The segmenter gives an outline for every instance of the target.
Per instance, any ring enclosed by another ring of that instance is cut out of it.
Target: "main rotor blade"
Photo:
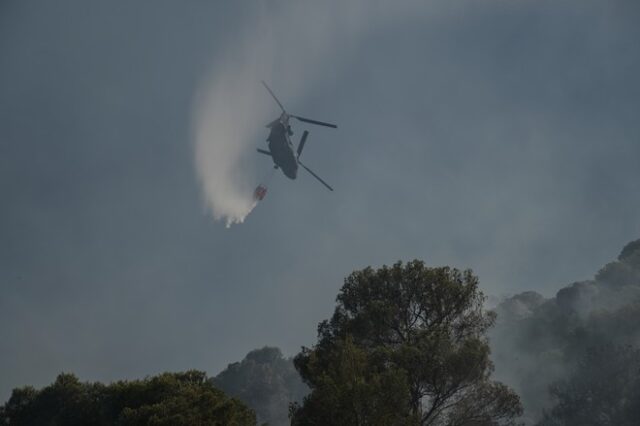
[[[301,121],[313,124],[329,127],[333,128],[337,128],[337,125],[306,118],[294,115],[291,116]]]
[[[266,88],[273,98],[277,103],[279,105],[283,112],[286,112],[283,106],[272,91],[264,81],[261,81],[265,88]]]
[[[299,143],[297,150],[297,157],[299,157],[304,147],[306,140],[308,136],[309,132],[305,130]]]
[[[298,163],[299,164],[308,172],[325,186],[331,191],[333,191],[333,188],[330,186],[322,179],[311,170],[302,163],[299,160]]]

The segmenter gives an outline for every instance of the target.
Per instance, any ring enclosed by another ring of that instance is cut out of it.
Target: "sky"
[[[532,289],[548,297],[570,282],[591,278],[598,268],[615,257],[626,242],[640,237],[640,49],[640,7],[632,0],[402,1],[147,1],[125,2],[5,0],[0,5],[0,398],[6,400],[14,386],[50,384],[61,371],[76,373],[81,379],[107,381],[196,368],[213,375],[255,348],[273,344],[289,355],[315,342],[317,323],[331,315],[342,279],[353,270],[419,258],[431,265],[474,269],[485,293],[495,299]],[[337,123],[337,130],[294,123],[296,142],[304,129],[311,131],[303,154],[306,164],[336,188],[331,193],[305,173],[293,182],[279,173],[271,177],[267,197],[240,223],[227,228],[218,214],[225,208],[224,181],[237,193],[251,191],[271,170],[270,160],[254,152],[266,146],[267,124],[280,113],[259,81],[265,79],[291,113]]]

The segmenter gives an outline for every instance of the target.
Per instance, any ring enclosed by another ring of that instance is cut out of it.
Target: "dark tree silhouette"
[[[82,383],[73,374],[60,374],[54,383],[40,390],[29,387],[15,389],[7,403],[0,408],[0,425],[62,425],[66,426],[85,425],[184,425],[255,426],[255,413],[237,400],[228,397],[209,382],[203,372],[189,371],[184,373],[167,373],[142,380],[122,381],[107,385],[99,383]]]
[[[353,273],[347,278],[337,298],[337,306],[331,319],[320,324],[317,344],[312,348],[305,348],[295,359],[296,367],[312,391],[301,406],[291,407],[292,420],[294,425],[410,425],[483,425],[510,424],[522,412],[518,396],[504,385],[490,380],[492,368],[485,332],[494,323],[495,315],[483,309],[484,295],[478,290],[478,279],[469,271],[461,271],[447,267],[430,268],[418,260],[377,269],[368,268]]]

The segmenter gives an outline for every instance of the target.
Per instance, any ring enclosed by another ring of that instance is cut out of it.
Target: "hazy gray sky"
[[[497,296],[533,289],[549,296],[571,281],[593,277],[596,269],[616,256],[623,244],[640,236],[640,49],[640,8],[635,1],[562,1],[314,2],[256,1],[247,2],[159,1],[118,2],[4,0],[0,6],[0,400],[4,401],[14,386],[49,384],[60,371],[74,372],[87,381],[133,378],[168,370],[202,369],[214,374],[255,347],[274,344],[290,355],[315,341],[317,323],[330,316],[342,278],[354,269],[418,257],[432,264],[474,268],[486,293]],[[238,117],[237,123],[257,138],[237,142],[246,148],[236,174],[253,178],[269,172],[269,160],[249,151],[264,146],[265,125],[279,113],[256,80],[266,79],[291,112],[338,123],[338,130],[298,126],[296,140],[306,127],[312,132],[304,151],[306,163],[337,188],[332,194],[304,173],[294,182],[276,174],[265,199],[243,224],[228,229],[211,218],[194,164],[193,101],[204,82],[257,60],[246,87],[255,87],[255,98],[271,107],[265,117]]]

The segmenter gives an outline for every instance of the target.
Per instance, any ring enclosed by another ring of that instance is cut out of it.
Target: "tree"
[[[239,401],[228,397],[209,382],[203,372],[189,371],[184,373],[166,373],[142,380],[122,381],[107,385],[96,383],[81,383],[73,374],[60,374],[54,383],[40,390],[29,387],[15,389],[7,403],[0,408],[0,425],[62,425],[66,426],[81,425],[186,425],[255,426],[255,414]]]
[[[405,372],[392,366],[380,371],[372,360],[367,352],[355,345],[351,337],[336,342],[336,346],[332,352],[326,354],[330,359],[319,359],[311,352],[306,368],[317,373],[313,393],[304,400],[304,406],[292,405],[292,425],[362,425],[366,424],[377,425],[408,425],[417,424],[415,416],[404,408],[408,407],[407,378]]]
[[[347,278],[337,298],[337,306],[331,320],[321,322],[318,328],[318,343],[312,348],[305,348],[294,358],[294,364],[311,390],[301,406],[291,407],[292,423],[296,425],[331,425],[342,424],[365,425],[441,425],[460,426],[510,424],[522,411],[518,396],[504,385],[490,380],[492,368],[485,333],[495,320],[495,315],[483,309],[484,295],[478,290],[478,281],[471,271],[461,271],[447,267],[429,268],[423,262],[416,260],[405,264],[401,262],[375,270],[370,267],[353,273]]]
[[[526,417],[532,423],[540,421],[544,411],[553,407],[556,397],[548,393],[550,384],[569,379],[578,366],[578,362],[586,357],[589,348],[632,345],[637,347],[640,330],[640,239],[627,244],[616,259],[603,267],[592,280],[575,282],[560,289],[555,296],[547,299],[524,293],[506,299],[497,307],[498,319],[496,326],[489,331],[497,375],[507,378],[522,399]]]
[[[640,420],[640,352],[628,346],[605,345],[588,349],[571,376],[567,379],[558,381],[551,385],[550,392],[555,403],[552,409],[544,414],[544,418],[538,426],[570,426],[574,425],[589,426],[636,426]]]
[[[265,347],[248,353],[242,361],[230,364],[225,370],[212,379],[212,383],[230,396],[238,398],[250,407],[256,411],[258,423],[265,422],[272,426],[283,426],[289,424],[288,413],[288,407],[291,402],[299,402],[308,392],[307,386],[303,383],[290,358],[284,358],[280,349],[273,347]]]

